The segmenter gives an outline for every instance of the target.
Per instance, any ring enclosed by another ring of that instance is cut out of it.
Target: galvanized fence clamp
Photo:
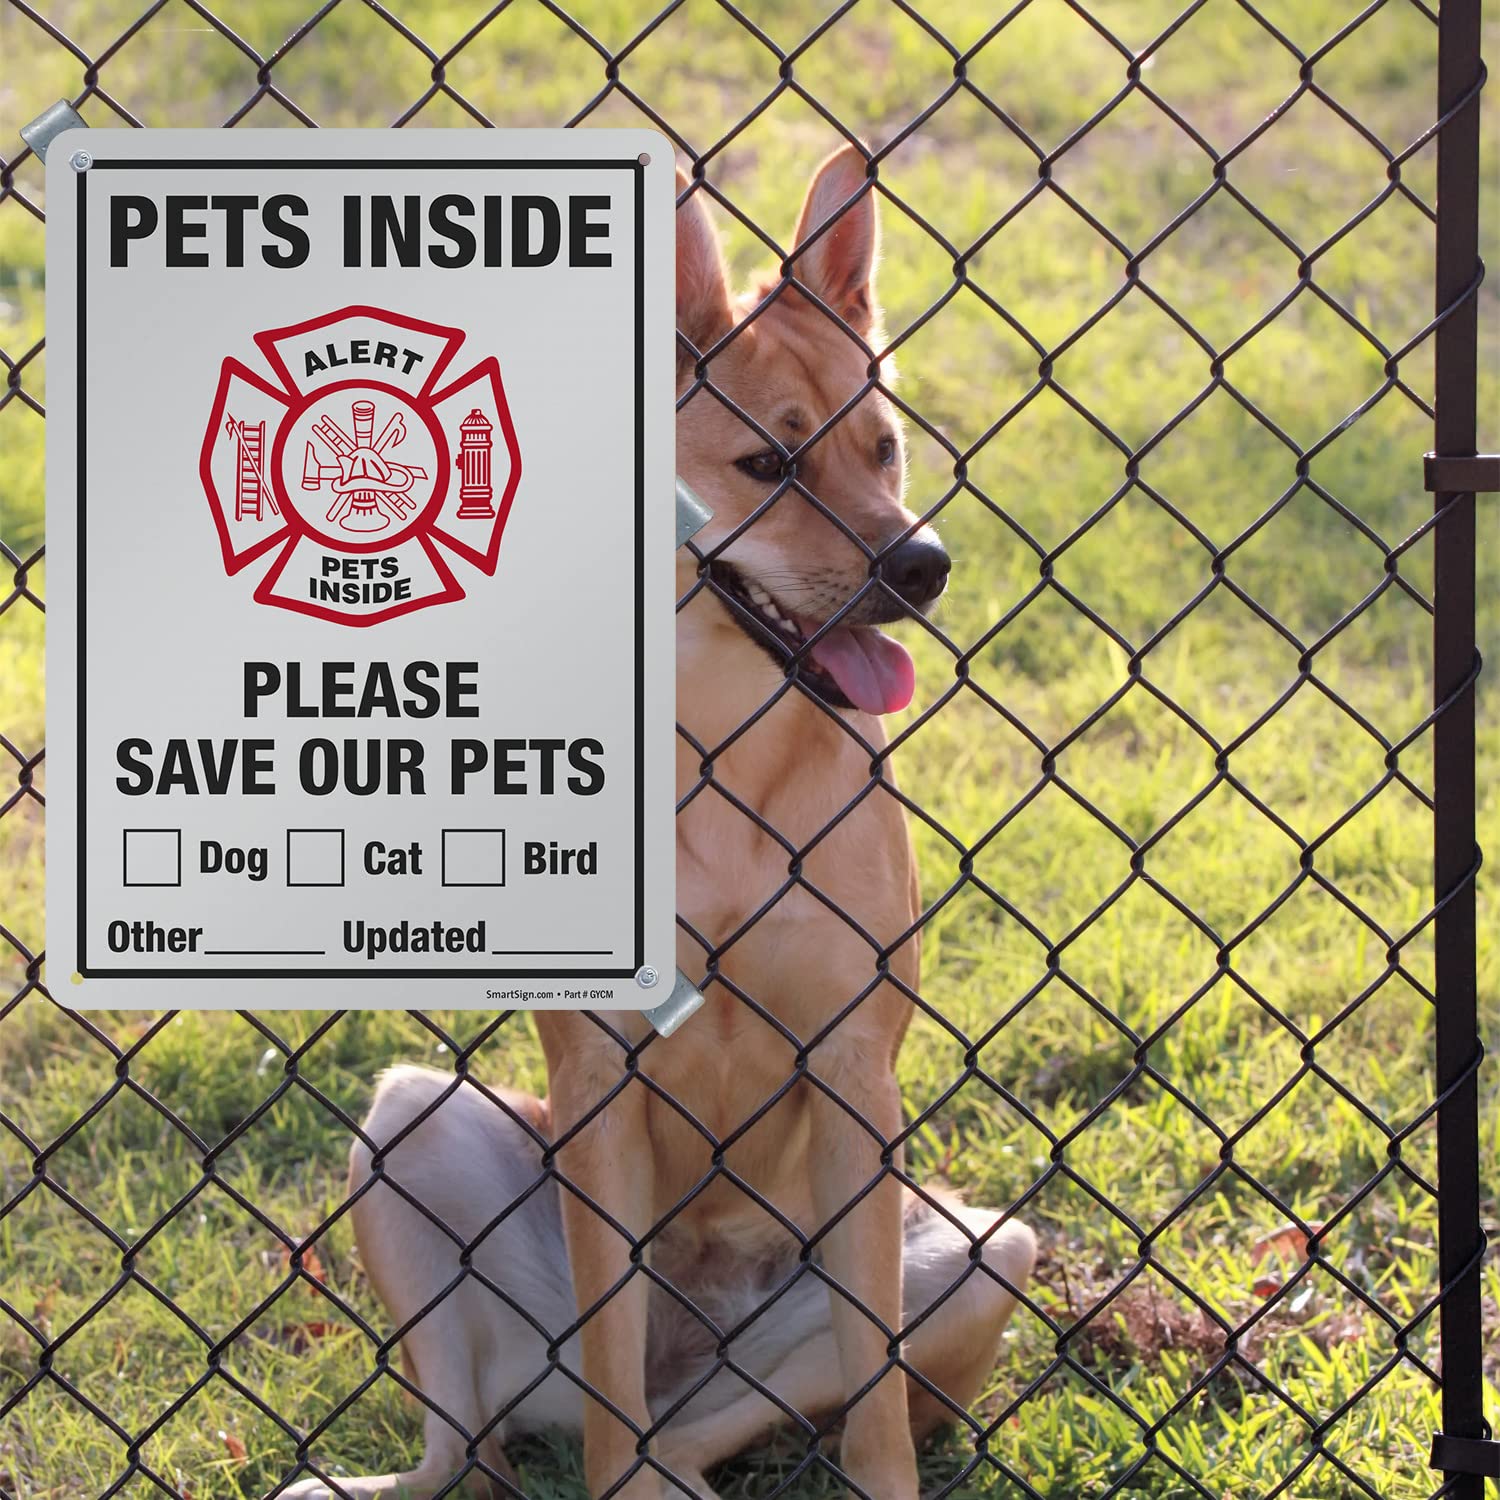
[[[23,140],[45,165],[49,145],[59,134],[72,129],[87,128],[86,123],[74,108],[65,100],[59,100],[29,123],[21,127],[19,133]]]
[[[674,987],[667,999],[653,1008],[642,1011],[646,1018],[660,1035],[668,1036],[704,1004],[704,997],[681,970],[676,969]],[[703,502],[679,477],[676,481],[676,547],[680,548],[698,532],[711,518],[712,513]]]

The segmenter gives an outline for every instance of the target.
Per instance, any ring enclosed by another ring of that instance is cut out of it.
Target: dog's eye
[[[735,466],[750,477],[765,482],[772,482],[780,479],[784,473],[783,456],[774,450],[767,449],[736,460]]]
[[[877,443],[877,456],[879,463],[883,466],[889,466],[894,462],[897,454],[897,446],[895,438],[889,434],[884,434]]]

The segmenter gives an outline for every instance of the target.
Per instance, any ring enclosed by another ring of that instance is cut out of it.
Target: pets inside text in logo
[[[270,563],[254,592],[254,600],[351,626],[368,626],[411,611],[465,597],[448,554],[493,576],[506,519],[520,475],[520,455],[497,360],[489,354],[452,379],[448,370],[466,336],[460,331],[367,306],[352,306],[297,325],[260,332],[254,339],[275,378],[270,381],[233,357],[224,359],[201,454],[200,472],[217,528],[226,570],[232,576],[260,558]]]

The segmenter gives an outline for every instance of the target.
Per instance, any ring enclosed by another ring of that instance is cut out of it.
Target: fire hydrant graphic
[[[355,534],[382,531],[415,507],[409,493],[415,480],[427,478],[424,468],[390,462],[383,456],[387,449],[399,446],[407,436],[404,418],[399,410],[390,417],[377,439],[373,437],[376,408],[372,400],[356,400],[351,404],[352,438],[331,418],[324,416],[312,429],[333,454],[334,464],[322,464],[312,441],[306,443],[302,482],[303,490],[317,491],[330,482],[336,496],[325,520]]]
[[[461,519],[485,519],[493,516],[493,491],[491,479],[492,425],[479,409],[475,408],[460,426],[460,452],[455,459],[455,466],[461,471],[460,504],[457,516]]]

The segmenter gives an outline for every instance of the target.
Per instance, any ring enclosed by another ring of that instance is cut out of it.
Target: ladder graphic
[[[265,422],[250,424],[240,422],[231,416],[226,416],[225,432],[238,439],[239,453],[235,486],[235,519],[239,520],[249,517],[259,520],[263,518],[263,504],[269,506],[272,514],[280,515],[279,507],[265,480],[262,464],[265,430]]]

